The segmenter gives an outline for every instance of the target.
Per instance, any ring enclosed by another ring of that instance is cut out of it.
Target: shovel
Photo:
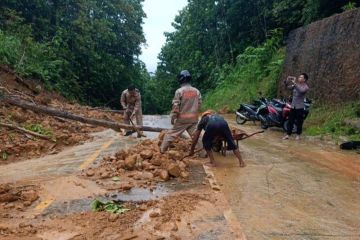
[[[189,155],[186,155],[179,160],[181,161],[186,158],[193,156],[194,155],[187,154]],[[199,149],[195,151],[194,150],[194,154],[199,152],[204,149],[202,148]]]
[[[134,130],[137,132],[137,136],[138,138],[145,137],[147,137],[145,135],[140,132],[138,128],[136,128],[136,127],[131,118],[129,119],[131,124],[132,125]]]

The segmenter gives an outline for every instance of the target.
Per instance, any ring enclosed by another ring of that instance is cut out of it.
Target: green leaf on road
[[[104,211],[116,214],[121,214],[125,212],[130,210],[123,207],[124,206],[120,204],[113,201],[111,201],[103,202],[97,199],[96,198],[93,202],[92,200],[91,207],[92,211]]]

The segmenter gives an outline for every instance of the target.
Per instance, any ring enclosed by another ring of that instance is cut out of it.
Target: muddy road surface
[[[238,168],[238,162],[230,151],[225,157],[215,153],[216,169],[203,166],[205,159],[193,159],[188,171],[190,175],[187,179],[179,180],[174,179],[157,185],[154,189],[136,187],[126,192],[110,191],[103,187],[103,182],[116,181],[112,179],[94,181],[83,177],[84,170],[91,166],[96,166],[104,157],[136,145],[140,140],[135,137],[124,137],[110,129],[102,132],[94,134],[93,140],[82,145],[69,148],[57,154],[6,165],[0,166],[0,184],[9,183],[26,188],[17,202],[0,203],[0,239],[201,239],[355,239],[360,239],[360,154],[339,151],[337,146],[313,140],[281,140],[282,132],[275,130],[270,130],[240,142],[240,149],[247,166],[243,168]],[[119,216],[102,212],[92,212],[90,206],[93,199],[120,201],[131,210]],[[144,123],[150,126],[170,127],[168,117],[147,116]],[[249,133],[258,131],[260,127],[249,124],[243,126],[237,125],[230,115],[227,118],[232,127],[239,127]],[[33,198],[33,202],[19,200],[36,190],[39,198]],[[158,134],[146,133],[149,139],[155,138]]]
[[[221,190],[224,194],[233,212],[241,224],[247,239],[360,239],[360,155],[355,153],[340,151],[337,146],[306,138],[300,141],[290,140],[281,140],[283,133],[276,129],[270,129],[264,133],[240,142],[240,149],[247,165],[244,169],[237,168],[237,162],[230,153],[227,157],[217,156],[218,167],[212,169],[215,174],[215,179],[223,185]],[[257,131],[259,127],[254,127],[252,123],[244,126],[237,125],[230,115],[227,120],[235,127],[240,127],[249,133]]]

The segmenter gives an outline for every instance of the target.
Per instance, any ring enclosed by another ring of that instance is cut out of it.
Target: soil
[[[192,159],[186,156],[191,143],[189,139],[177,138],[171,145],[169,150],[165,153],[161,155],[159,148],[165,133],[161,133],[157,139],[152,140],[148,139],[128,149],[122,150],[111,156],[104,157],[102,161],[95,167],[89,168],[83,171],[82,176],[95,180],[109,190],[113,190],[117,189],[123,191],[127,191],[135,187],[155,189],[158,182],[164,182],[174,178],[185,180],[189,177],[188,167]],[[113,179],[109,182],[98,181],[104,179]]]
[[[217,194],[211,194],[208,187],[205,186],[191,190],[179,192],[158,200],[131,202],[127,202],[123,203],[124,207],[130,210],[122,214],[115,214],[104,212],[96,212],[86,211],[78,213],[68,214],[63,215],[59,214],[52,214],[48,216],[39,215],[34,217],[24,218],[15,217],[11,213],[1,215],[0,234],[1,239],[72,239],[76,240],[85,239],[183,239],[186,236],[190,236],[190,239],[194,239],[196,235],[200,235],[209,230],[207,224],[217,224],[210,219],[208,220],[202,219],[203,214],[214,217],[222,214],[221,210],[223,205],[222,198]],[[225,238],[221,239],[233,239],[232,233],[222,226],[225,231],[221,233]],[[204,212],[200,216],[198,212]]]
[[[18,186],[13,184],[4,184],[0,185],[0,203],[1,207],[0,209],[0,213],[5,212],[10,209],[14,209],[18,211],[23,211],[39,198],[38,191],[38,187],[35,185],[22,185]]]
[[[90,133],[103,130],[103,128],[91,126],[77,122],[53,117],[42,114],[35,113],[2,103],[0,103],[0,121],[13,124],[52,137],[56,142],[40,139],[26,134],[0,127],[0,164],[6,164],[21,160],[37,157],[49,154],[54,154],[59,152],[66,147],[79,144],[91,139]],[[117,121],[121,121],[122,117],[121,114],[95,110],[77,103],[72,103],[55,93],[43,90],[44,88],[38,83],[34,89],[40,89],[38,93],[34,94],[33,90],[18,82],[13,74],[2,71],[0,71],[0,87],[5,87],[6,89],[24,100],[66,111],[79,115],[99,119]]]

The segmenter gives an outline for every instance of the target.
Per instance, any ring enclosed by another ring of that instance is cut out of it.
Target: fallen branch
[[[124,112],[124,110],[120,110],[106,109],[98,107],[99,108],[90,108],[86,110],[93,111],[98,111],[105,112],[116,113],[123,114]]]
[[[16,130],[17,131],[31,135],[39,138],[47,140],[52,142],[56,142],[54,140],[49,137],[45,135],[39,134],[35,132],[31,131],[28,130],[20,127],[14,126],[16,125],[8,124],[0,122],[0,126]]]
[[[2,100],[7,103],[21,108],[30,110],[34,112],[41,113],[62,118],[69,119],[80,122],[92,125],[110,128],[121,133],[121,129],[132,130],[133,126],[125,124],[121,124],[116,122],[101,120],[79,116],[68,112],[58,110],[50,107],[46,107],[41,105],[36,105],[32,103],[18,99],[12,98],[5,95]],[[159,132],[167,129],[154,127],[146,126],[142,126],[136,125],[136,129],[137,128],[142,131]]]

